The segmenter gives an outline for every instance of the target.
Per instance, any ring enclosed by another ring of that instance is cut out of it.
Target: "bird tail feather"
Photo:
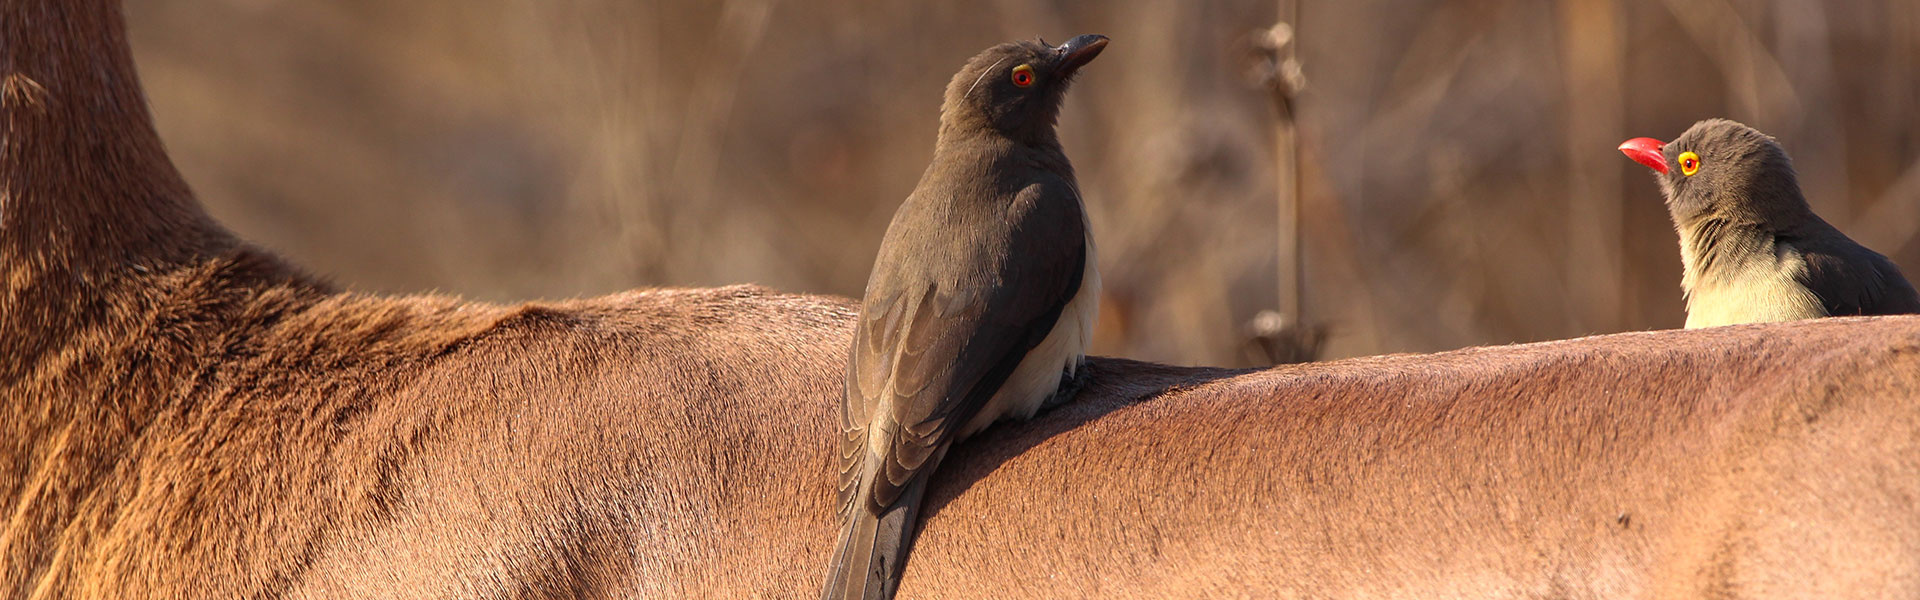
[[[904,560],[915,533],[919,509],[927,478],[921,477],[902,490],[899,499],[882,514],[872,513],[863,488],[860,500],[849,509],[852,514],[844,526],[821,598],[825,600],[887,600],[892,598],[897,590]]]

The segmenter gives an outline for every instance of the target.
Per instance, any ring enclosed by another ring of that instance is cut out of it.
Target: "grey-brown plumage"
[[[823,593],[823,598],[890,598],[895,591],[914,532],[922,493],[951,444],[1001,418],[1029,418],[1082,360],[1097,302],[1098,280],[1086,218],[1072,169],[1054,133],[1060,102],[1075,72],[1105,48],[1106,37],[1083,35],[1055,48],[1042,42],[1014,42],[993,47],[970,60],[948,85],[934,159],[889,226],[868,283],[850,355],[840,422],[842,532]]]
[[[1655,171],[1680,239],[1688,328],[1833,316],[1920,313],[1920,297],[1894,264],[1884,256],[1859,245],[1812,212],[1804,198],[1789,158],[1774,139],[1733,120],[1715,119],[1698,122],[1670,144],[1644,137],[1627,141],[1620,150]]]

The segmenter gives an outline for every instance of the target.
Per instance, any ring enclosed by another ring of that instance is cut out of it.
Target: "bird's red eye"
[[[1012,70],[1012,82],[1019,87],[1029,87],[1034,81],[1034,76],[1033,69],[1028,65],[1021,65]]]

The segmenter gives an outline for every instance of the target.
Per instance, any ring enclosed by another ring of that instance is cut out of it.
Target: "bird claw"
[[[1070,374],[1063,377],[1056,391],[1043,402],[1039,408],[1043,411],[1071,402],[1090,381],[1090,373],[1084,358]]]

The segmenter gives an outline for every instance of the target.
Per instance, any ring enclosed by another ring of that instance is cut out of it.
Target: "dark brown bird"
[[[1003,418],[1030,418],[1079,365],[1089,340],[1099,287],[1092,242],[1074,174],[1054,131],[1061,100],[1077,70],[1098,55],[1108,42],[1104,36],[1082,34],[1055,48],[1040,41],[998,44],[971,59],[948,84],[933,161],[890,223],[871,273],[853,343],[841,411],[841,509],[844,525],[823,594],[824,598],[890,598],[894,593],[913,537],[922,493],[951,444]]]
[[[1698,122],[1670,144],[1650,138],[1632,138],[1619,147],[1626,155],[1655,171],[1679,237],[1684,270],[1682,283],[1687,303],[1687,328],[1836,316],[1920,313],[1920,297],[1891,260],[1856,243],[1812,212],[1803,196],[1789,157],[1774,139],[1740,123],[1720,118]]]

